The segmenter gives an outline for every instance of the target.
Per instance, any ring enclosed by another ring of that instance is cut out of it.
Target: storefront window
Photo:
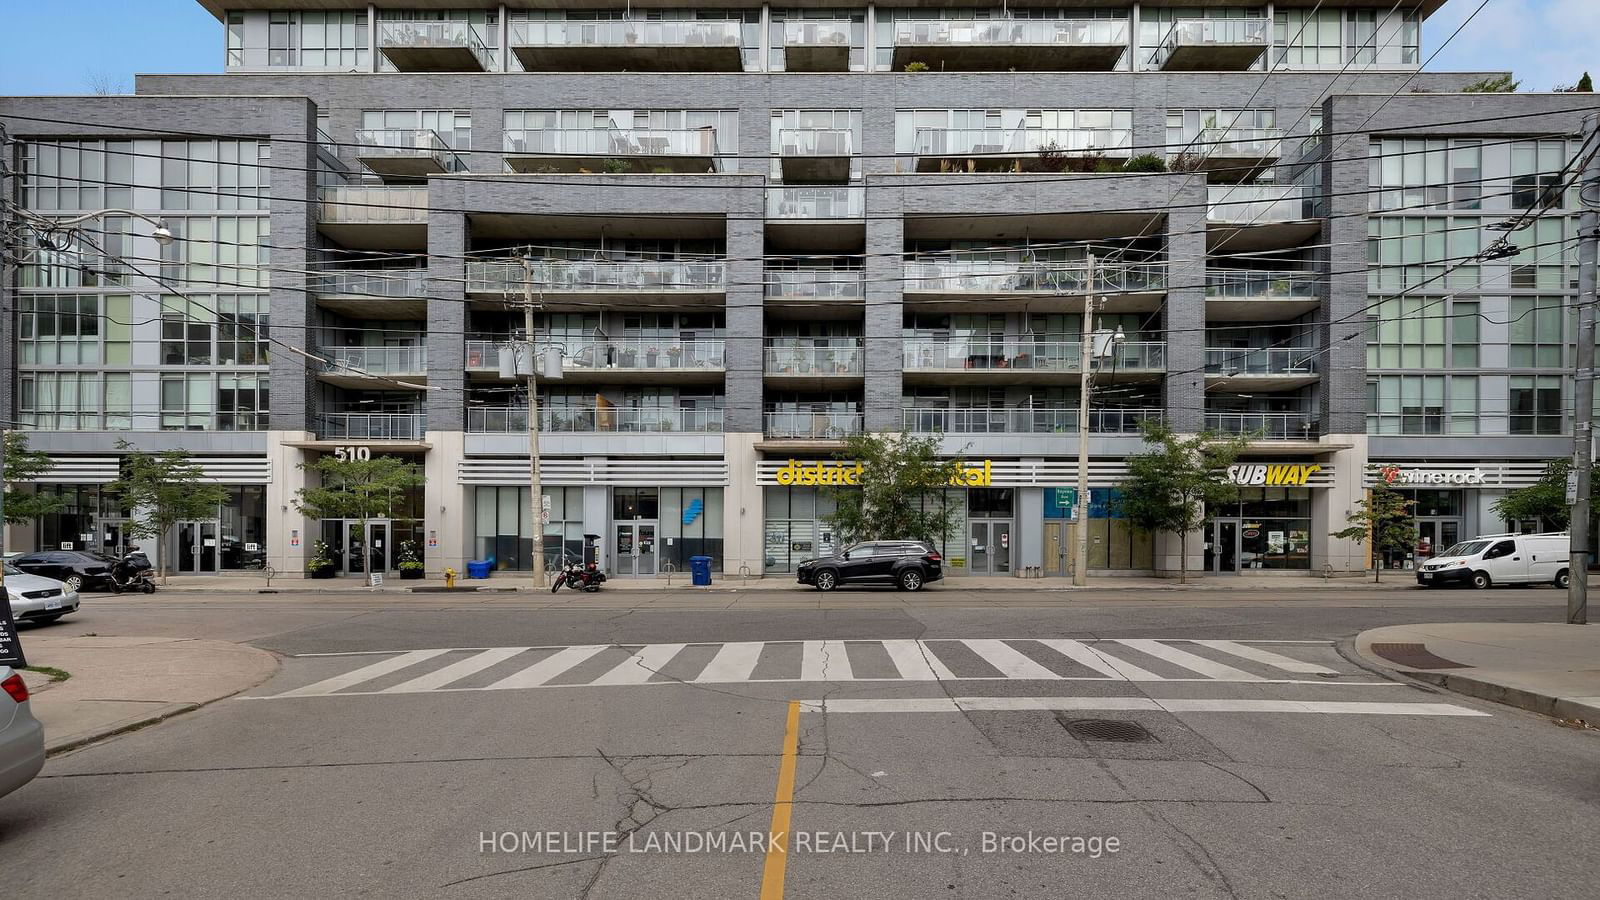
[[[1238,503],[1221,506],[1212,513],[1213,522],[1208,540],[1214,544],[1207,557],[1224,571],[1261,570],[1310,570],[1311,497],[1309,488],[1243,488]],[[1236,541],[1236,547],[1215,546],[1230,541]]]
[[[969,518],[1008,518],[1013,515],[1014,491],[1008,488],[972,488],[967,494],[968,514]]]
[[[529,487],[480,486],[475,489],[475,530],[473,545],[474,559],[493,560],[495,570],[531,571],[533,542],[532,513]],[[582,560],[583,549],[583,507],[581,487],[545,487],[541,493],[550,499],[550,519],[544,530],[545,563],[547,571],[566,561]]]
[[[659,493],[660,501],[659,537],[661,542],[659,564],[663,566],[670,561],[678,572],[689,572],[690,557],[699,555],[712,557],[712,571],[720,571],[723,560],[723,492],[722,488],[662,488]]]
[[[839,548],[832,527],[822,520],[836,510],[833,500],[812,487],[768,486],[764,488],[765,535],[764,542],[764,573],[769,574],[791,573],[801,560],[831,555]]]
[[[220,526],[221,550],[220,564],[222,569],[265,569],[267,554],[265,486],[242,486],[228,488],[228,496],[221,510]]]
[[[1093,569],[1116,570],[1149,570],[1154,568],[1153,535],[1139,530],[1121,516],[1119,507],[1120,493],[1116,488],[1090,488],[1088,539],[1088,568]],[[1053,568],[1049,559],[1045,560],[1046,572],[1070,572],[1071,557],[1075,552],[1075,528],[1076,510],[1072,501],[1076,491],[1066,488],[1045,488],[1044,516],[1048,533],[1051,521],[1061,521],[1063,528],[1058,544],[1046,540],[1045,552],[1049,554],[1057,546],[1063,558],[1056,561]]]
[[[613,519],[623,521],[636,519],[654,520],[659,518],[659,496],[656,488],[614,488],[613,493]]]

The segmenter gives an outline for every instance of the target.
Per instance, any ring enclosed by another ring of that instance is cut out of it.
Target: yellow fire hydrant
[[[451,588],[455,586],[455,580],[457,576],[457,572],[452,568],[447,567],[443,571],[446,587]]]

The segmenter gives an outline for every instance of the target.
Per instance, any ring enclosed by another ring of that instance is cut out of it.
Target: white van
[[[1418,584],[1424,586],[1466,583],[1482,590],[1496,584],[1549,583],[1565,590],[1569,576],[1569,536],[1565,533],[1501,534],[1480,536],[1454,545],[1422,565],[1417,572]]]

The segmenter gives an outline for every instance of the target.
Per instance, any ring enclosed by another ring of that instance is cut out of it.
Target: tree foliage
[[[1505,73],[1500,75],[1487,77],[1461,89],[1463,93],[1509,93],[1516,92],[1520,86],[1520,81],[1514,79],[1511,73]]]
[[[422,483],[423,479],[415,465],[397,457],[374,457],[370,459],[341,459],[325,454],[315,462],[301,465],[303,469],[317,472],[321,477],[321,486],[298,489],[295,503],[301,513],[312,518],[355,519],[365,522],[375,518],[394,518],[408,491]]]
[[[185,450],[154,452],[136,451],[126,440],[117,442],[123,457],[120,478],[108,487],[133,514],[126,530],[129,537],[160,540],[163,544],[172,527],[181,521],[215,519],[220,505],[227,499],[227,489],[220,484],[205,480],[203,471]],[[167,553],[159,555],[162,579],[168,574]]]
[[[1549,461],[1543,476],[1533,485],[1513,490],[1492,504],[1492,509],[1501,519],[1512,520],[1540,519],[1551,529],[1564,530],[1570,525],[1570,507],[1566,500],[1566,481],[1572,467],[1570,459],[1560,458]],[[1591,470],[1591,484],[1595,484],[1600,472],[1600,465]]]
[[[923,540],[937,545],[951,528],[954,513],[942,496],[963,467],[958,460],[940,458],[938,438],[901,433],[881,434],[862,433],[850,436],[838,458],[860,465],[855,485],[824,485],[824,494],[836,503],[836,511],[824,518],[844,542],[879,540]]]
[[[1403,552],[1409,550],[1416,537],[1416,526],[1412,510],[1415,502],[1406,498],[1381,479],[1376,479],[1375,486],[1357,503],[1357,508],[1346,516],[1350,527],[1333,533],[1334,537],[1353,540],[1360,544],[1370,540],[1373,554],[1375,583],[1381,579],[1382,554],[1386,552]]]
[[[47,453],[29,450],[27,435],[16,431],[9,431],[5,433],[3,449],[4,457],[4,478],[7,485],[34,482],[54,466]],[[6,523],[21,524],[31,522],[62,507],[65,503],[59,496],[14,490],[8,487],[4,490],[4,514]]]
[[[1168,532],[1179,536],[1180,583],[1187,582],[1187,554],[1183,548],[1187,535],[1201,530],[1207,519],[1206,507],[1237,501],[1240,489],[1227,478],[1226,471],[1249,443],[1250,436],[1205,432],[1189,437],[1180,437],[1163,423],[1148,421],[1141,426],[1148,451],[1128,458],[1128,476],[1120,485],[1119,509],[1132,525],[1147,533]]]

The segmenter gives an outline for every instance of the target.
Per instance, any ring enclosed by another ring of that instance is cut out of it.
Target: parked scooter
[[[143,550],[133,550],[125,555],[111,566],[110,573],[113,593],[120,593],[131,590],[137,590],[147,594],[155,593],[156,587],[152,578],[153,567]]]

